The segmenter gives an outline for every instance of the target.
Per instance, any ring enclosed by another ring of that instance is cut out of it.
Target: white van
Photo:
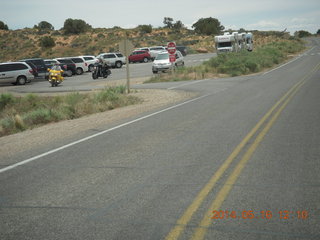
[[[169,57],[169,53],[166,51],[165,51],[158,53],[158,54],[154,61],[153,60],[152,71],[154,73],[158,73],[158,71],[166,71],[172,69],[173,66],[177,67],[180,66],[184,66],[184,58],[180,51],[176,51],[176,55],[175,53],[176,59],[173,65],[172,62],[171,64]]]
[[[0,63],[0,83],[10,83],[14,84],[23,85],[30,82],[34,79],[33,71],[32,69],[27,63],[23,62],[8,62],[4,63]]]

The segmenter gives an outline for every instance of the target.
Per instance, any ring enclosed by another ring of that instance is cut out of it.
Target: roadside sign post
[[[176,55],[175,57],[176,50],[176,46],[175,42],[169,42],[167,45],[167,50],[169,54],[169,59],[172,65],[172,70],[174,75],[175,70],[174,69],[174,64],[176,60]]]
[[[129,56],[134,49],[132,42],[127,39],[127,35],[125,35],[125,39],[120,42],[119,44],[119,48],[120,52],[122,52],[126,57],[126,64],[127,82],[127,93],[130,93],[130,78],[129,61]]]

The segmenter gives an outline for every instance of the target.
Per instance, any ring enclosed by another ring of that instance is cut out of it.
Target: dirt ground
[[[101,126],[127,118],[136,116],[141,113],[155,109],[177,102],[183,101],[196,95],[195,93],[191,93],[179,91],[159,90],[134,90],[130,95],[137,96],[144,101],[140,104],[133,105],[87,116],[78,119],[62,121],[57,123],[53,123],[29,130],[0,138],[0,159],[6,160],[4,159],[16,154],[42,145],[46,145],[53,141],[58,141],[64,138],[70,137],[81,132],[91,129],[99,128]]]

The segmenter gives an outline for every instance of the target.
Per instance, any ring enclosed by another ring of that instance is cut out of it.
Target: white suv
[[[86,55],[84,56],[78,56],[82,58],[83,58],[86,63],[87,63],[88,67],[88,71],[92,72],[94,67],[94,65],[97,61],[96,57],[94,56],[90,56]]]
[[[6,63],[0,63],[0,82],[3,83],[10,83],[14,84],[23,85],[30,82],[34,79],[33,71],[32,69],[27,63],[23,62],[8,62]]]
[[[102,53],[98,55],[97,58],[102,58],[105,62],[113,67],[120,68],[122,67],[122,65],[126,64],[126,58],[120,53]]]
[[[69,59],[70,59],[75,63],[76,67],[76,74],[79,75],[83,74],[83,72],[87,72],[88,70],[88,66],[84,59],[80,57],[69,57]]]
[[[153,60],[157,57],[158,53],[165,51],[166,51],[166,48],[162,46],[154,46],[149,48],[149,53],[151,57],[152,61]]]

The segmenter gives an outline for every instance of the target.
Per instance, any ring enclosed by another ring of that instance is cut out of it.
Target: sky
[[[320,0],[314,0],[230,0],[226,1],[222,0],[162,0],[160,1],[150,0],[55,0],[51,1],[45,0],[0,0],[0,20],[7,24],[10,29],[21,29],[27,27],[31,28],[35,25],[42,21],[46,21],[52,24],[56,30],[63,27],[64,21],[69,18],[76,19],[81,19],[85,21],[93,27],[111,28],[117,26],[124,28],[133,28],[139,25],[150,24],[154,27],[163,27],[164,16],[173,18],[174,22],[180,20],[185,26],[189,28],[200,19],[210,17],[217,18],[226,29],[237,30],[241,28],[248,30],[256,30],[267,31],[271,30],[280,31],[286,30],[292,34],[296,31],[303,30],[315,33],[320,29]]]

